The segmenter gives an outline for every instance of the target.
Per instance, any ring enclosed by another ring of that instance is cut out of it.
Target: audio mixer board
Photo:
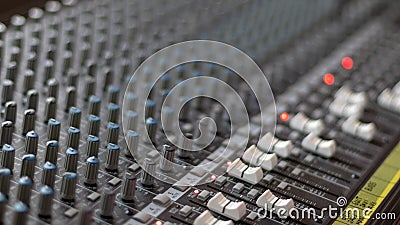
[[[61,224],[67,225],[106,224],[136,225],[140,224],[169,225],[175,224],[218,225],[247,224],[312,224],[316,225],[399,224],[400,200],[400,2],[387,0],[353,0],[349,1],[297,0],[173,0],[64,0],[60,1],[41,1],[0,23],[1,94],[0,99],[0,224],[30,225]]]

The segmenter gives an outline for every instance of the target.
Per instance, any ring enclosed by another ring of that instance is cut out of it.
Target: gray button
[[[233,191],[236,191],[234,192],[240,193],[244,188],[244,184],[242,183],[238,183],[233,187]]]
[[[226,183],[227,178],[224,176],[220,176],[215,180],[215,184],[219,186],[221,186]]]
[[[272,181],[273,177],[273,176],[269,174],[267,175],[262,179],[267,182],[268,182],[268,183]]]
[[[133,172],[137,171],[140,167],[137,163],[134,163],[128,167],[129,170]]]
[[[255,220],[257,218],[258,214],[255,212],[251,212],[246,218],[250,220]]]
[[[278,188],[283,189],[285,189],[288,185],[289,184],[285,182],[281,182],[278,186]]]
[[[94,192],[93,193],[87,196],[87,199],[93,202],[97,201],[100,197],[102,195],[98,194],[100,193]]]
[[[248,192],[247,196],[251,198],[255,198],[258,194],[259,193],[257,189],[252,189]]]
[[[285,161],[281,161],[277,164],[279,165],[277,166],[283,169],[287,167],[288,163]]]
[[[186,205],[181,209],[179,210],[179,214],[182,216],[186,217],[189,216],[192,211],[192,207],[191,207],[187,205]]]
[[[291,173],[295,175],[296,176],[297,176],[303,171],[301,169],[297,168],[295,168]]]
[[[140,222],[145,223],[149,221],[152,217],[146,213],[142,212],[139,212],[133,216],[133,220],[134,219]]]
[[[197,177],[201,177],[205,175],[206,174],[206,170],[202,169],[204,168],[198,167],[193,168],[190,172],[191,173],[194,175],[199,176]]]
[[[121,181],[122,180],[118,178],[115,178],[111,179],[109,182],[108,180],[108,184],[112,185],[113,186],[117,186]]]
[[[200,192],[202,193],[199,193],[197,198],[202,201],[208,200],[206,199],[210,196],[210,192],[206,190],[202,191]]]
[[[74,208],[72,208],[68,209],[68,210],[64,212],[64,215],[70,218],[74,217],[79,211],[78,210]]]
[[[153,203],[154,203],[161,206],[167,206],[170,202],[171,200],[169,196],[165,194],[158,194],[157,196],[153,198]]]

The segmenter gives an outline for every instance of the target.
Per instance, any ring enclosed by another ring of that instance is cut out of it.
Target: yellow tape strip
[[[350,225],[364,225],[368,220],[368,218],[362,217],[362,213],[365,208],[371,208],[367,216],[371,216],[377,209],[386,197],[390,192],[394,186],[400,179],[400,142],[392,152],[379,167],[372,176],[363,187],[352,200],[345,210],[341,217],[338,217],[336,221],[332,224],[337,225],[341,225],[345,224]],[[350,208],[355,209],[359,211],[360,218],[346,218],[345,214],[346,210],[350,210]]]

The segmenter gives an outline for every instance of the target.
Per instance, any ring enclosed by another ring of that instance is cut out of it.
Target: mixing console
[[[0,224],[32,225],[57,224],[122,224],[127,225],[150,224],[158,225],[187,224],[203,225],[260,224],[394,224],[399,221],[400,137],[400,19],[398,2],[385,0],[320,1],[272,0],[235,1],[155,0],[140,1],[133,0],[46,1],[44,8],[34,7],[22,15],[13,15],[7,23],[0,23],[1,92],[0,179]]]

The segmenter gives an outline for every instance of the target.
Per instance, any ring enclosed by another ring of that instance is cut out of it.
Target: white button
[[[376,126],[372,123],[363,123],[353,117],[349,117],[342,125],[342,131],[368,141],[372,140],[376,130]]]
[[[315,120],[311,119],[306,116],[301,112],[299,112],[291,119],[289,124],[291,128],[292,128],[299,131],[307,133],[311,133],[312,132],[318,135],[323,131],[324,127],[323,121],[319,119]]]
[[[214,217],[209,210],[205,210],[201,215],[196,218],[193,224],[196,225],[203,225],[207,224],[218,225],[234,225],[233,221],[229,220],[230,221],[225,221],[219,220]]]
[[[396,97],[390,89],[384,89],[386,90],[382,91],[377,100],[379,105],[385,108],[395,111],[400,112],[400,97]]]
[[[289,156],[290,155],[293,148],[293,145],[291,141],[289,140],[285,141],[281,140],[278,140],[274,145],[273,151],[280,157],[285,158]]]
[[[365,92],[355,92],[351,91],[348,87],[344,86],[337,91],[335,95],[335,101],[336,99],[347,103],[360,105],[364,106],[367,102],[367,96]]]
[[[344,101],[338,101],[334,100],[329,106],[329,112],[333,114],[340,117],[347,117],[345,118],[352,116],[359,118],[362,114],[364,110],[364,107],[361,105],[343,102]]]
[[[211,210],[227,217],[232,219],[236,221],[239,220],[245,215],[246,211],[246,206],[244,202],[243,201],[237,202],[235,202],[231,201],[224,196],[221,192],[218,192],[215,196],[211,198],[207,204],[207,207]]]
[[[233,161],[229,167],[227,169],[228,174],[231,176],[241,179],[242,175],[244,172],[248,167],[247,165],[242,162],[238,157],[237,159]]]
[[[293,199],[282,199],[277,197],[268,189],[257,199],[256,203],[258,207],[263,208],[267,210],[271,210],[275,208],[274,212],[276,213],[280,213],[280,216],[288,216],[291,209],[294,208],[294,203]]]
[[[244,202],[243,201],[237,202],[235,202],[231,201],[225,208],[224,215],[236,221],[239,220],[245,215],[246,211],[246,206]]]
[[[257,147],[261,150],[265,152],[268,152],[272,147],[272,143],[274,139],[273,135],[269,132],[268,131],[265,135],[260,138],[257,144]]]
[[[259,164],[258,163],[260,158],[264,153],[259,150],[255,145],[252,145],[243,153],[242,158],[243,160],[251,165],[255,166],[259,166]]]
[[[224,211],[224,207],[228,205],[231,202],[220,192],[219,192],[209,200],[207,204],[207,207],[213,211],[218,213],[222,213]]]
[[[242,180],[252,184],[256,184],[261,180],[263,176],[263,172],[261,167],[250,167],[242,162],[238,157],[237,159],[233,161],[231,165],[227,168],[227,171],[230,176],[235,177]]]
[[[275,137],[269,132],[262,137],[260,139],[257,144],[257,148],[264,152],[268,153],[271,148],[273,152],[274,152],[280,157],[286,158],[290,155],[293,148],[292,142],[290,140],[284,141],[279,139]]]
[[[282,217],[282,216],[286,216],[284,218],[288,216],[291,209],[294,208],[294,203],[293,199],[279,199],[275,204],[274,206],[278,215]]]
[[[271,170],[274,168],[278,161],[277,157],[275,153],[266,153],[262,152],[254,145],[252,145],[245,151],[242,157],[243,160],[248,163],[252,166],[261,166],[263,169],[267,170]]]
[[[400,82],[399,82],[392,88],[393,94],[395,94],[396,96],[400,96]]]
[[[256,203],[258,207],[263,208],[267,208],[267,210],[271,210],[273,206],[273,204],[278,200],[278,196],[277,198],[268,188],[257,200]]]
[[[328,158],[333,156],[336,150],[336,142],[333,140],[324,140],[312,133],[311,133],[305,137],[302,142],[302,147],[309,151],[322,156]]]

